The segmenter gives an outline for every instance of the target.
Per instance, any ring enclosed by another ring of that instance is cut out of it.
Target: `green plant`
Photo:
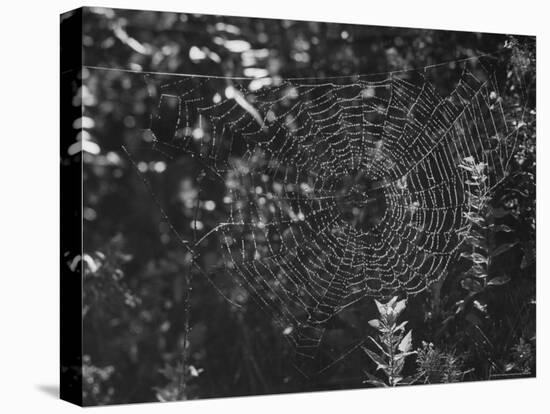
[[[487,231],[488,225],[486,221],[486,209],[490,199],[488,195],[486,168],[486,164],[482,162],[478,162],[471,156],[463,159],[458,166],[467,172],[469,178],[465,181],[466,187],[467,205],[467,209],[463,214],[468,224],[458,234],[463,238],[467,249],[460,255],[473,263],[461,281],[461,286],[473,295],[479,292],[486,286],[487,280],[489,261],[489,257],[487,243]]]
[[[397,301],[397,297],[394,297],[385,304],[375,301],[379,314],[379,319],[369,320],[369,324],[379,332],[378,339],[368,336],[376,347],[376,352],[363,346],[363,350],[376,365],[376,371],[382,370],[386,377],[382,380],[367,372],[366,373],[368,379],[366,382],[376,386],[394,386],[413,383],[411,379],[405,378],[402,374],[406,357],[416,353],[412,348],[412,331],[405,332],[405,328],[407,321],[397,324],[398,318],[406,307],[406,300]]]
[[[83,318],[88,317],[91,310],[94,316],[104,315],[108,318],[121,315],[123,308],[134,309],[141,305],[141,300],[125,281],[124,265],[133,259],[132,255],[126,254],[124,250],[126,241],[122,235],[118,234],[98,249],[84,253],[71,261],[69,266],[73,269],[80,264],[78,260],[82,260],[84,273],[83,278]]]
[[[461,358],[457,357],[454,352],[444,352],[435,347],[434,344],[423,341],[422,347],[417,350],[417,361],[416,381],[426,384],[447,383],[460,382],[465,374],[462,370],[462,363]]]
[[[508,373],[519,373],[525,375],[529,375],[533,372],[533,368],[535,365],[535,353],[532,345],[523,338],[520,338],[518,343],[512,347],[512,361],[506,365],[505,370]]]

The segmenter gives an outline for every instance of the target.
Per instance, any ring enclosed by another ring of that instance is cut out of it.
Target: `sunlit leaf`
[[[398,297],[396,296],[395,296],[391,298],[386,305],[387,308],[395,308],[395,305],[397,301]]]
[[[377,307],[378,311],[381,316],[385,316],[386,314],[386,306],[375,299],[374,301]]]
[[[400,351],[405,353],[410,351],[412,347],[412,330],[410,330],[403,338],[400,343],[398,348]]]
[[[406,299],[403,299],[395,304],[394,309],[395,318],[396,316],[397,318],[406,307]]]
[[[368,324],[373,327],[377,329],[381,328],[380,327],[380,320],[376,319],[374,319],[369,321],[368,320]]]

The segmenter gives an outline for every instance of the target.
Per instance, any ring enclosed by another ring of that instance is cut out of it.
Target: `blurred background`
[[[534,39],[517,36],[204,15],[88,8],[84,17],[84,54],[83,85],[79,94],[85,111],[77,126],[82,128],[84,168],[84,303],[85,403],[108,404],[366,387],[364,371],[375,372],[376,365],[359,349],[315,378],[305,378],[294,367],[293,352],[272,317],[245,295],[240,285],[227,276],[216,244],[206,244],[201,254],[202,266],[209,269],[207,278],[190,265],[193,256],[182,241],[195,239],[197,227],[191,224],[200,208],[202,227],[211,229],[219,220],[208,201],[218,196],[220,189],[202,182],[202,166],[180,152],[169,158],[152,149],[150,126],[160,138],[171,133],[150,118],[158,103],[151,99],[151,85],[158,78],[138,72],[186,73],[227,77],[319,77],[382,73],[450,62],[435,81],[442,90],[453,88],[459,68],[453,61],[505,49],[499,75],[508,108],[526,108],[527,127],[522,129],[508,184],[493,199],[487,217],[513,229],[505,236],[491,236],[492,246],[507,245],[507,260],[496,261],[491,270],[500,280],[492,286],[480,286],[456,276],[465,272],[463,264],[450,273],[436,295],[431,291],[410,299],[404,316],[414,330],[413,346],[422,348],[422,341],[432,342],[442,355],[455,355],[461,381],[535,375],[535,72]],[[352,336],[375,335],[367,322],[377,316],[374,304],[368,302],[355,314],[346,316],[362,329]],[[336,348],[347,349],[350,333],[335,328],[329,333]],[[211,85],[222,95],[230,81],[223,78]],[[244,305],[239,308],[233,306],[219,293]],[[411,373],[418,369],[412,362],[404,368]],[[100,70],[93,67],[127,70]]]

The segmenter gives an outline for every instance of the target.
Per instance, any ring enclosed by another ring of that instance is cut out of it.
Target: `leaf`
[[[475,263],[466,273],[466,275],[469,276],[477,278],[485,278],[487,275],[485,271],[485,267],[481,266],[482,265]]]
[[[369,320],[368,323],[371,326],[376,329],[380,329],[381,324],[380,320],[376,319],[372,319],[374,320]]]
[[[455,314],[457,314],[463,311],[464,311],[466,303],[465,300],[461,300],[455,303],[455,304],[457,307]]]
[[[483,304],[479,301],[478,300],[474,300],[473,303],[474,307],[478,310],[483,313],[486,313],[487,309],[487,304]]]
[[[514,369],[515,368],[515,364],[511,363],[509,363],[505,365],[505,372],[508,372]]]
[[[491,230],[495,232],[513,232],[514,230],[508,226],[503,224],[499,224],[501,225],[495,225],[491,226]]]
[[[513,242],[507,243],[501,245],[491,252],[490,256],[493,257],[495,257],[505,252],[516,245],[517,243],[517,241]]]
[[[398,298],[399,297],[395,296],[394,297],[390,299],[386,305],[387,308],[392,308],[394,309]]]
[[[198,377],[204,370],[201,368],[197,369],[192,365],[190,365],[189,368],[190,373],[192,377]]]
[[[389,355],[384,349],[373,337],[369,336],[369,337],[373,343],[377,346],[382,353],[389,357]]]
[[[403,338],[400,343],[398,347],[398,348],[401,352],[405,353],[410,351],[412,347],[412,330],[410,330]]]
[[[404,359],[396,359],[394,365],[393,373],[394,375],[394,384],[396,384],[402,378],[398,377],[401,373],[403,369],[405,361]]]
[[[461,164],[459,164],[458,167],[468,171],[473,173],[474,169],[473,167]]]
[[[363,348],[364,352],[366,353],[377,366],[376,370],[383,369],[387,369],[388,365],[380,356],[375,353],[364,347]]]
[[[400,381],[400,385],[412,385],[418,380],[418,376],[409,376],[404,378]]]
[[[393,329],[395,328],[394,324],[395,324],[397,317],[397,316],[393,308],[388,308],[386,316],[385,321],[387,325]]]
[[[409,351],[411,352],[406,352],[400,353],[394,356],[394,361],[398,361],[405,358],[410,355],[416,354],[418,352],[414,351]]]
[[[406,299],[403,299],[395,304],[394,311],[396,319],[406,307]]]
[[[407,325],[408,321],[405,321],[403,322],[397,326],[396,326],[394,330],[397,331],[401,331],[399,330],[405,329],[403,328]]]
[[[388,387],[387,384],[386,384],[379,380],[375,379],[374,380],[370,379],[366,381],[366,382],[377,387]]]
[[[97,263],[92,256],[88,255],[89,254],[84,254],[83,257],[83,261],[85,262],[90,273],[96,273],[100,266],[101,265]]]
[[[472,261],[477,264],[486,263],[488,262],[488,259],[482,255],[478,253],[472,253],[470,258],[471,258]]]
[[[492,286],[498,286],[503,285],[507,283],[511,280],[510,276],[506,275],[502,276],[496,277],[488,281],[487,285]]]
[[[377,307],[378,311],[381,316],[386,316],[387,312],[386,307],[387,306],[381,303],[377,300],[375,299],[374,301]]]
[[[388,385],[371,374],[366,371],[364,371],[364,372],[368,379],[365,382],[378,387],[387,387]]]
[[[466,212],[462,215],[469,221],[479,225],[483,224],[484,220],[483,218],[476,213],[474,212]]]

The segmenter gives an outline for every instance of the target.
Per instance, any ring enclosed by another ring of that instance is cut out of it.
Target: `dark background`
[[[84,247],[85,253],[84,303],[85,403],[99,404],[135,402],[364,387],[365,371],[374,373],[375,365],[359,350],[319,376],[307,380],[294,368],[293,352],[270,315],[249,299],[241,309],[230,306],[203,275],[190,268],[190,254],[169,226],[174,226],[185,241],[194,239],[184,201],[198,197],[193,187],[202,168],[180,154],[170,161],[152,149],[143,131],[151,126],[150,117],[155,105],[149,97],[148,80],[143,74],[89,69],[83,71],[84,87],[82,95],[90,151],[84,153]],[[510,108],[526,105],[528,126],[522,130],[510,177],[494,195],[486,219],[508,225],[514,232],[489,238],[493,249],[516,242],[491,264],[492,277],[507,276],[497,285],[466,285],[462,276],[467,270],[463,262],[453,268],[437,293],[429,291],[410,299],[403,317],[414,330],[413,346],[420,347],[422,341],[432,342],[439,350],[459,356],[464,381],[535,375],[535,237],[535,56],[533,39],[503,35],[212,16],[86,8],[83,39],[85,65],[145,71],[233,76],[246,76],[245,67],[264,69],[269,76],[292,77],[318,77],[376,73],[416,68],[502,50],[499,78]],[[243,294],[223,269],[220,256],[213,247],[202,253],[211,278],[227,297],[235,298]],[[451,65],[434,80],[442,91],[453,88],[458,69]],[[366,322],[377,316],[373,303],[364,304],[359,323],[366,335],[375,335]],[[348,331],[333,330],[334,342],[347,344]],[[205,227],[214,226],[216,217],[206,218]],[[222,93],[228,81],[214,83]],[[409,362],[405,371],[414,372],[415,366]],[[127,147],[131,160],[120,147]],[[159,204],[169,217],[166,222]]]

